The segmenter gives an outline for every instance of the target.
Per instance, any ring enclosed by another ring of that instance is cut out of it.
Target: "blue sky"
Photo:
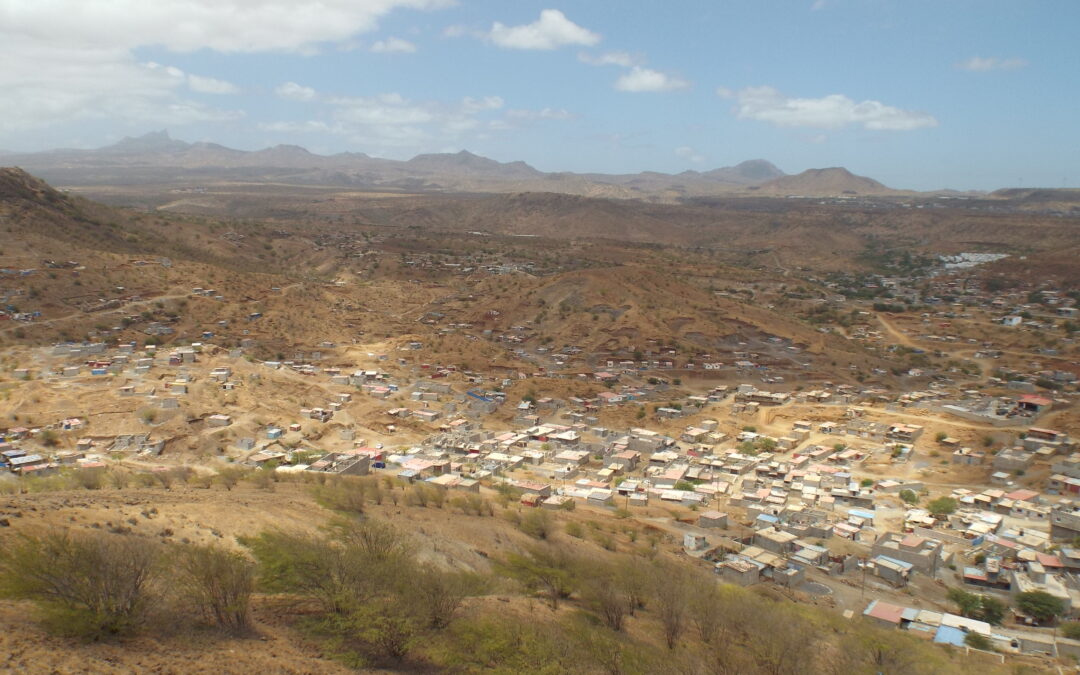
[[[1004,186],[1079,186],[1080,90],[1080,3],[1073,0],[685,0],[667,3],[634,1],[301,0],[0,0],[0,148],[17,151],[95,146],[166,127],[174,137],[250,149],[290,142],[320,153],[351,151],[401,159],[423,152],[468,150],[503,161],[524,160],[542,170],[622,172],[703,170],[764,157],[791,174],[812,167],[843,166],[898,188],[992,189]]]

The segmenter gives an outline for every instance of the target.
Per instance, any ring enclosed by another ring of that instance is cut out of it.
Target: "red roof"
[[[1005,494],[1005,498],[1017,501],[1026,501],[1031,500],[1039,495],[1038,492],[1026,489],[1021,489]]]
[[[1047,406],[1052,405],[1053,401],[1048,398],[1031,394],[1020,396],[1020,403],[1027,403],[1038,406]]]
[[[923,538],[913,534],[909,534],[908,536],[904,537],[901,542],[901,546],[913,548],[922,546],[925,541]]]
[[[1040,553],[1036,553],[1036,558],[1039,563],[1045,567],[1063,568],[1064,566],[1059,556]]]
[[[892,623],[900,624],[905,608],[878,600],[864,613],[868,616]]]

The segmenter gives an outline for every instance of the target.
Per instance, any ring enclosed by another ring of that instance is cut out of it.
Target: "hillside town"
[[[1074,407],[1076,371],[1042,363],[1046,349],[1011,360],[1027,367],[997,368],[995,376],[954,364],[942,371],[928,361],[899,375],[926,387],[902,391],[876,382],[808,381],[799,345],[771,336],[707,354],[649,343],[638,349],[591,353],[579,346],[541,344],[525,325],[482,334],[522,365],[485,370],[425,361],[425,339],[413,336],[380,344],[377,352],[325,341],[288,359],[264,360],[253,357],[254,338],[237,347],[216,346],[213,329],[202,332],[202,341],[162,348],[154,340],[82,342],[19,350],[10,375],[38,400],[54,402],[43,410],[11,416],[0,443],[1,486],[8,491],[58,472],[107,472],[120,462],[165,474],[177,467],[209,474],[231,464],[277,474],[372,475],[453,494],[501,494],[537,510],[592,509],[647,519],[685,556],[712,570],[722,582],[745,587],[764,584],[828,599],[848,617],[858,615],[939,643],[964,646],[973,632],[997,652],[1080,658],[1080,642],[1056,633],[1054,620],[1080,617],[1080,449],[1070,434],[1048,422]],[[855,328],[850,337],[885,344],[885,328],[913,342],[971,345],[975,363],[1003,356],[993,339],[968,340],[972,306],[1001,316],[1001,329],[1040,331],[1075,312],[1076,300],[1053,291],[984,295],[953,279],[940,288],[960,295],[952,310],[925,313],[898,330],[882,311],[879,331]],[[956,602],[960,592],[997,601],[1008,613],[992,622]],[[957,329],[940,337],[917,331],[928,324]],[[1050,610],[1032,609],[1030,598],[1050,597]],[[418,321],[435,325],[445,318],[423,314]],[[145,334],[167,335],[152,323]],[[197,287],[192,297],[216,293]],[[900,289],[883,278],[880,287]]]

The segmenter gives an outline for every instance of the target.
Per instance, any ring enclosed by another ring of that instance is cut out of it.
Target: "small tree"
[[[912,505],[917,504],[919,499],[917,494],[913,490],[905,489],[900,492],[899,495],[900,499],[906,503]]]
[[[949,497],[941,497],[932,500],[927,504],[927,508],[930,513],[936,517],[943,517],[948,515],[954,513],[957,507],[957,501]]]
[[[230,467],[226,466],[219,470],[217,477],[218,481],[225,487],[227,491],[231,491],[238,483],[245,471],[237,467]]]
[[[153,478],[158,481],[165,490],[170,490],[173,482],[174,476],[171,470],[160,470],[152,472]]]
[[[195,604],[206,619],[231,633],[240,634],[248,628],[250,598],[254,588],[255,568],[252,562],[240,554],[213,546],[189,546],[179,554],[176,564],[178,588]]]
[[[993,625],[1000,625],[1004,619],[1007,609],[1007,605],[1002,601],[992,596],[984,595],[981,598],[980,618],[985,621]]]
[[[993,651],[993,645],[990,639],[979,633],[969,632],[964,636],[964,643],[971,648],[987,651]]]
[[[950,588],[947,593],[947,599],[956,605],[962,616],[971,618],[977,616],[981,605],[979,596],[960,588]]]
[[[109,471],[109,479],[115,489],[123,489],[128,485],[129,475],[125,470],[117,468]]]
[[[242,543],[250,549],[259,564],[258,575],[260,587],[271,592],[286,592],[304,595],[316,600],[325,612],[333,614],[344,614],[367,597],[369,580],[349,551],[322,538],[308,535],[272,531],[261,533],[255,537],[240,539]]]
[[[1066,612],[1066,606],[1064,601],[1044,591],[1035,590],[1021,593],[1016,597],[1017,607],[1022,611],[1040,623],[1049,622]]]
[[[590,606],[612,631],[621,631],[624,619],[629,609],[627,598],[620,587],[615,582],[615,574],[613,570],[607,569],[601,569],[584,585],[583,596]]]
[[[537,539],[546,540],[554,533],[554,523],[549,511],[545,510],[535,509],[528,512],[522,517],[518,523],[518,528],[526,534]]]
[[[567,550],[559,546],[533,547],[527,555],[511,553],[500,567],[507,575],[521,582],[526,588],[539,592],[546,597],[552,609],[557,609],[559,600],[568,597],[577,586],[578,578],[576,569],[577,563]]]
[[[466,572],[452,572],[444,571],[429,565],[420,568],[407,588],[407,598],[412,601],[413,613],[424,619],[430,628],[441,629],[449,625],[466,597],[482,589],[483,583],[479,576]]]
[[[695,579],[688,607],[690,618],[702,642],[710,645],[721,633],[725,623],[727,609],[727,604],[715,581],[710,578]]]
[[[60,531],[39,536],[23,535],[0,550],[0,596],[34,601],[43,612],[46,626],[57,633],[95,639],[129,633],[137,627],[149,603],[148,589],[159,570],[159,545],[145,539],[100,533],[76,534]]]
[[[686,625],[688,597],[686,579],[682,570],[668,563],[654,567],[653,588],[653,596],[663,629],[666,644],[669,649],[675,649]]]
[[[74,473],[74,477],[77,483],[83,488],[87,490],[100,490],[104,486],[105,478],[105,474],[103,469],[95,468],[84,468],[82,469],[76,469]]]

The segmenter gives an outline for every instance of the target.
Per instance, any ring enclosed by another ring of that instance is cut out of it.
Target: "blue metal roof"
[[[934,643],[949,644],[959,646],[964,646],[965,632],[958,628],[942,625],[939,628],[934,638]]]

